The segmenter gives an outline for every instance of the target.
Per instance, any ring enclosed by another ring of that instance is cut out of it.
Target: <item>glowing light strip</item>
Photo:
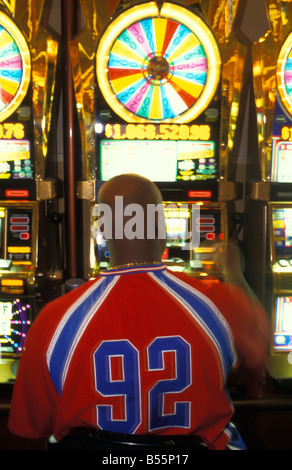
[[[1,285],[4,286],[22,286],[24,285],[24,281],[19,279],[1,279]]]

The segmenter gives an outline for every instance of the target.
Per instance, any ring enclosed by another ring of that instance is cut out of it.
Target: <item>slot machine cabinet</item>
[[[217,2],[198,2],[140,2],[118,2],[110,21],[106,24],[103,17],[98,16],[98,2],[92,2],[90,7],[99,20],[95,24],[86,16],[86,30],[71,42],[71,52],[75,90],[84,150],[84,180],[78,183],[78,197],[89,202],[89,227],[96,222],[95,203],[100,185],[115,174],[129,172],[140,173],[154,181],[161,190],[165,203],[199,203],[211,208],[215,202],[220,202],[218,209],[222,214],[222,222],[217,222],[226,229],[220,236],[228,236],[224,221],[230,203],[241,195],[241,188],[233,181],[229,181],[229,157],[232,150],[239,110],[239,104],[246,48],[237,40],[233,31],[233,24],[239,2],[230,2],[220,9]],[[97,241],[90,240],[89,276],[95,276],[100,269],[108,266],[107,249],[103,239],[100,247],[94,247]],[[85,60],[82,50],[85,44],[87,49],[94,57],[93,63]],[[183,262],[186,252],[167,261],[168,266],[174,266],[180,257]],[[193,256],[190,252],[184,264],[184,269],[189,271]],[[94,100],[94,108],[86,102],[90,93]],[[102,254],[101,266],[95,257],[97,252]]]
[[[278,202],[268,202],[268,211],[270,254],[269,264],[272,275],[272,295],[270,296],[271,328],[271,355],[269,361],[269,372],[274,381],[275,387],[282,387],[288,384],[291,389],[292,379],[292,276],[292,203]]]
[[[167,232],[166,247],[163,259],[170,270],[179,271],[186,271],[191,274],[202,279],[209,277],[223,278],[216,262],[216,245],[224,240],[226,236],[228,223],[226,207],[225,203],[215,202],[206,204],[198,203],[193,203],[185,204],[181,203],[173,204],[165,203],[165,215]]]
[[[43,262],[45,258],[41,250],[46,245],[45,251],[50,251],[54,229],[46,216],[56,197],[56,185],[53,179],[48,176],[46,167],[54,92],[58,45],[58,37],[52,32],[48,33],[42,23],[42,16],[46,17],[49,10],[45,0],[32,5],[32,1],[17,0],[13,2],[0,1],[0,86],[1,90],[0,109],[0,384],[13,383],[23,345],[28,329],[38,312],[39,300],[44,301],[47,295],[38,286],[40,282],[43,290],[50,282],[50,266]]]
[[[274,2],[267,0],[266,7],[269,29],[264,37],[252,46],[254,104],[255,109],[257,136],[257,150],[252,157],[258,157],[258,171],[250,182],[249,218],[254,227],[249,227],[251,237],[247,239],[248,251],[252,255],[248,261],[249,268],[249,281],[265,306],[271,318],[271,352],[269,370],[271,376],[281,383],[284,378],[292,380],[292,369],[290,361],[291,344],[280,345],[281,337],[286,343],[292,317],[289,300],[292,292],[291,275],[291,252],[290,241],[292,196],[291,183],[292,154],[290,145],[292,116],[291,97],[291,58],[292,34],[291,30],[292,6],[287,2]],[[256,257],[252,256],[258,250]]]

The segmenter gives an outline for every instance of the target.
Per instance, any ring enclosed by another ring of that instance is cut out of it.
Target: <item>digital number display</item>
[[[283,126],[281,130],[281,138],[286,141],[292,141],[292,127],[284,126]]]
[[[0,123],[0,180],[24,180],[33,179],[33,165],[31,159],[31,146],[30,141],[25,139],[26,130],[24,124],[20,123],[6,122],[4,123]]]
[[[107,139],[147,140],[190,140],[194,141],[198,140],[203,141],[207,141],[210,139],[211,129],[209,125],[188,125],[184,124],[180,125],[176,124],[157,124],[159,125],[151,124],[106,124],[105,129],[105,135]]]
[[[0,122],[0,139],[23,139],[25,135],[24,125],[20,123],[7,123],[9,122],[2,124]]]

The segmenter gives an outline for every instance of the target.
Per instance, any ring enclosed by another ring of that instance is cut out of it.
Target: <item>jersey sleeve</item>
[[[239,360],[239,362],[244,364],[248,368],[257,368],[265,364],[268,352],[269,338],[269,329],[268,318],[265,310],[261,303],[255,298],[248,297],[241,288],[228,284],[218,283],[216,287],[216,292],[217,302],[219,302],[220,310],[230,326]]]
[[[242,364],[251,369],[259,367],[265,367],[269,345],[269,326],[267,313],[261,303],[254,297],[248,296],[241,287],[223,282],[217,279],[213,279],[202,281],[195,279],[185,275],[183,279],[189,284],[200,291],[215,304],[221,314],[227,322],[233,337],[234,344],[238,357],[238,361],[237,365]]]

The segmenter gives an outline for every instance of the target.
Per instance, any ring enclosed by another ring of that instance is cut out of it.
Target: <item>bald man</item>
[[[115,266],[129,263],[146,262],[161,262],[161,257],[165,248],[166,236],[165,220],[164,218],[162,196],[157,186],[147,179],[141,176],[133,174],[126,174],[115,177],[102,186],[98,195],[98,201],[99,205],[104,205],[110,208],[109,220],[107,219],[111,229],[111,237],[108,237],[106,233],[104,235],[107,240],[109,245],[110,259],[111,266]],[[136,226],[137,237],[131,237],[130,228],[127,235],[127,225],[131,220],[131,210],[135,215],[134,220],[139,227]],[[147,237],[147,232],[152,235]]]
[[[262,306],[250,295],[242,275],[238,270],[237,251],[223,260],[227,278],[234,278],[237,286],[215,281],[206,282],[168,271],[160,259],[165,245],[165,233],[161,224],[161,194],[151,181],[137,175],[121,175],[104,184],[98,196],[104,233],[109,243],[111,269],[100,273],[97,278],[47,305],[34,322],[28,335],[15,386],[9,424],[11,431],[24,437],[39,439],[53,435],[58,442],[64,442],[63,437],[80,427],[95,429],[106,448],[112,449],[113,443],[108,441],[108,433],[121,443],[130,440],[133,445],[150,436],[197,436],[211,449],[244,448],[244,444],[232,423],[233,407],[226,389],[228,375],[239,364],[245,364],[248,371],[260,370],[264,363],[266,352],[267,321]],[[126,225],[133,222],[133,213],[138,214],[135,230],[125,232]],[[146,216],[149,206],[158,208],[153,219]],[[140,236],[133,235],[138,225]]]

